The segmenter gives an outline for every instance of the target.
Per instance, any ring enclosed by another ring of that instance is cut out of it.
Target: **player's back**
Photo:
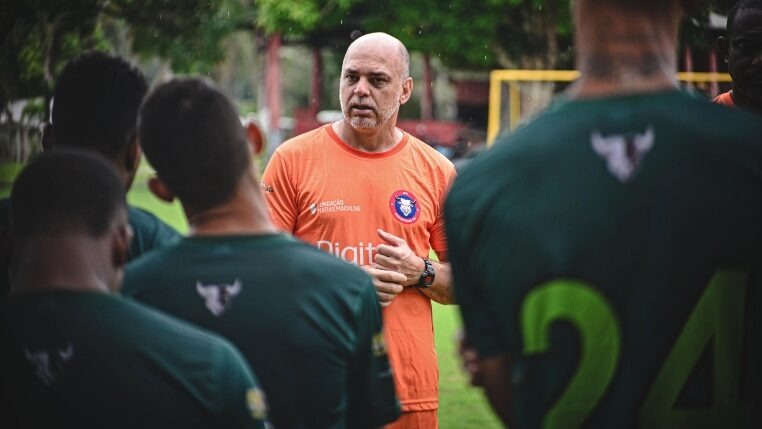
[[[264,427],[264,404],[258,410],[252,397],[262,396],[240,354],[225,340],[138,304],[108,294],[67,291],[37,291],[18,293],[7,297],[0,307],[0,338],[3,348],[0,364],[2,392],[22,427],[63,427],[122,428],[155,427],[180,428]]]
[[[513,355],[514,414],[521,427],[555,426],[562,427],[750,427],[752,409],[758,409],[762,397],[760,291],[751,285],[753,270],[762,264],[762,127],[751,118],[678,92],[561,103],[495,147],[463,172],[446,205],[452,261],[480,261],[471,268],[465,262],[455,263],[456,289],[470,338],[484,354],[506,352]]]
[[[222,334],[241,350],[258,376],[267,395],[273,424],[280,428],[334,428],[379,426],[397,417],[399,412],[381,330],[380,310],[369,277],[361,270],[283,234],[253,236],[187,237],[175,245],[150,254],[128,267],[123,291],[134,298],[181,318]]]

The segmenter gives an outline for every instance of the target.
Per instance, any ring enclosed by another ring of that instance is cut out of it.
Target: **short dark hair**
[[[753,10],[762,10],[762,0],[739,0],[733,5],[728,14],[727,25],[727,34],[729,37],[732,33],[738,13],[742,10],[750,9]]]
[[[90,51],[79,56],[67,64],[61,73],[55,86],[52,111],[53,137],[55,145],[92,150],[101,154],[112,160],[117,159],[135,136],[136,123],[139,106],[149,87],[142,72],[123,59],[98,51]]]
[[[94,237],[101,237],[107,232],[118,210],[126,210],[124,187],[113,168],[102,158],[94,154],[82,151],[65,150],[41,154],[26,166],[15,181],[11,192],[10,203],[11,230],[14,237],[27,237],[40,234],[52,236],[74,231],[82,232]]]
[[[139,138],[147,159],[156,170],[159,177],[186,206],[196,210],[206,210],[229,200],[232,196],[240,179],[252,163],[244,129],[234,106],[228,97],[210,83],[196,78],[184,78],[171,81],[158,87],[148,96],[140,110],[138,125]]]

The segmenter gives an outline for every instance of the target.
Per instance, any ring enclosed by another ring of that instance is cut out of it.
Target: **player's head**
[[[762,0],[739,0],[729,12],[727,24],[727,37],[721,37],[718,41],[719,50],[728,64],[728,68],[733,80],[734,99],[738,102],[738,98],[754,106],[762,108]]]
[[[105,234],[118,218],[126,213],[126,205],[123,187],[112,167],[98,156],[82,151],[72,150],[41,154],[26,166],[15,181],[11,194],[11,218],[13,235],[18,238],[41,234],[53,236],[75,232],[97,238]]]
[[[47,261],[54,263],[59,259],[54,255],[66,254],[69,259],[85,254],[86,264],[101,276],[111,290],[116,289],[126,259],[131,233],[129,225],[123,184],[110,164],[97,155],[82,151],[57,151],[40,155],[25,167],[14,183],[10,199],[10,213],[11,231],[14,248],[12,269],[15,278],[18,270],[45,270],[51,267],[21,262],[33,259],[43,251],[55,256]],[[89,253],[73,252],[74,246],[84,246],[90,249]]]
[[[44,142],[47,150],[53,148],[76,148],[97,152],[113,162],[126,184],[130,184],[140,156],[136,141],[136,123],[139,106],[147,91],[147,82],[141,71],[121,58],[97,51],[92,51],[83,54],[68,63],[57,80],[54,92],[52,112],[52,133],[47,131]]]
[[[358,130],[375,130],[384,125],[394,126],[400,106],[408,101],[412,93],[412,80],[409,76],[409,54],[404,45],[397,39],[385,33],[370,33],[359,38],[350,45],[343,60],[340,82],[340,103],[345,121]]]
[[[226,202],[233,196],[242,177],[251,167],[251,151],[236,109],[228,97],[210,83],[196,78],[184,78],[171,81],[158,87],[150,93],[140,111],[138,126],[139,139],[148,160],[156,170],[159,178],[174,196],[178,197],[186,208],[195,212],[204,211]]]

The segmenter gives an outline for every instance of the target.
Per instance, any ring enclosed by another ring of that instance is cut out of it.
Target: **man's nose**
[[[354,89],[354,94],[361,97],[366,96],[369,94],[369,85],[368,80],[364,77],[360,77]]]

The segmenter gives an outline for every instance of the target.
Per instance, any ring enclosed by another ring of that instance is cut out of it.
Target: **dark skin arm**
[[[503,354],[481,358],[473,345],[469,343],[462,331],[458,337],[458,348],[463,367],[469,376],[470,383],[475,386],[483,388],[493,409],[507,427],[513,427],[513,420],[511,412],[512,396],[510,386],[511,360],[509,355]]]

